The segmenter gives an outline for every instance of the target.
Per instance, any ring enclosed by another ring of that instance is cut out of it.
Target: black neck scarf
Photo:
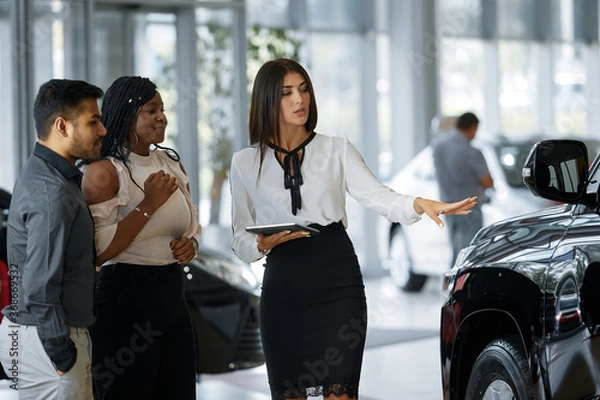
[[[276,152],[280,152],[285,154],[282,164],[280,161],[280,163],[284,170],[284,182],[285,188],[290,190],[291,198],[291,209],[293,214],[296,215],[302,204],[301,199],[300,187],[303,183],[303,179],[300,168],[304,157],[304,152],[300,158],[299,152],[304,149],[307,144],[313,139],[316,133],[313,131],[305,141],[291,151],[288,151],[272,143],[268,143],[268,146],[275,150],[275,156],[279,162]],[[294,175],[290,174],[293,168]]]

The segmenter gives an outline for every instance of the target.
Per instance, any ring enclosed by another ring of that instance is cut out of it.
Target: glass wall
[[[311,75],[319,108],[319,119],[317,131],[324,134],[349,138],[357,147],[361,147],[362,136],[360,131],[361,121],[361,66],[360,53],[355,50],[361,47],[361,39],[358,35],[323,33],[314,33],[309,36],[310,53],[315,54],[306,65]]]
[[[196,14],[197,53],[198,57],[197,78],[199,85],[197,93],[198,103],[198,134],[200,149],[200,166],[201,222],[204,226],[212,224],[230,226],[230,212],[228,200],[228,169],[234,146],[234,136],[239,134],[234,123],[236,106],[234,85],[236,77],[234,50],[234,15],[232,9],[197,9]]]
[[[501,40],[498,44],[498,70],[499,76],[498,99],[498,105],[500,112],[500,131],[509,136],[518,136],[538,134],[540,125],[537,114],[538,98],[538,64],[538,44],[529,41]]]
[[[377,95],[377,128],[379,139],[379,148],[380,152],[378,160],[378,166],[377,173],[380,179],[387,182],[391,177],[391,164],[393,160],[393,152],[392,137],[393,133],[392,122],[392,112],[390,83],[392,79],[390,56],[390,39],[389,35],[383,34],[378,34],[376,39],[377,69],[376,85]]]
[[[70,2],[66,0],[40,0],[24,3],[7,0],[0,0],[0,75],[0,91],[3,95],[0,101],[0,123],[2,127],[2,146],[0,146],[0,157],[3,161],[0,176],[0,187],[11,191],[18,171],[31,151],[36,135],[32,121],[32,101],[39,85],[52,78],[64,78],[66,74],[66,58],[68,54],[67,44],[70,38],[67,28],[67,21],[73,16]]]
[[[163,99],[169,123],[164,146],[175,147],[176,139],[178,132],[178,117],[177,78],[175,69],[176,61],[176,16],[172,13],[166,12],[162,13],[154,12],[119,10],[100,10],[95,13],[95,44],[94,48],[95,56],[95,83],[106,90],[114,80],[123,75],[138,75],[147,77],[155,83]]]
[[[553,77],[552,81],[553,93],[552,104],[555,111],[554,118],[554,127],[557,132],[567,135],[587,136],[587,115],[590,105],[586,98],[587,82],[586,61],[587,47],[582,44],[557,43],[552,46],[553,64]]]
[[[554,136],[587,136],[596,134],[589,131],[591,115],[589,111],[598,89],[588,87],[588,77],[594,74],[598,36],[598,3],[594,1],[572,0],[553,0],[547,3],[531,0],[438,0],[438,7],[442,53],[440,65],[440,92],[442,113],[452,115],[471,109],[482,114],[482,127],[490,133],[511,136],[537,135]]]
[[[458,39],[451,38],[444,40],[440,56],[440,91],[441,113],[448,116],[460,114],[466,110],[470,110],[479,115],[483,115],[485,107],[485,86],[489,72],[486,68],[484,53],[484,43],[471,39]],[[481,128],[483,129],[486,123],[485,118],[481,118]]]
[[[52,2],[36,0],[34,10],[34,18],[33,25],[28,28],[28,45],[34,50],[33,54],[35,81],[35,86],[37,87],[51,78],[65,78],[66,52],[66,45],[68,38],[66,27],[68,19],[72,17],[71,8],[69,2],[65,0]]]
[[[0,0],[0,73],[2,141],[0,156],[9,161],[0,170],[0,187],[10,188],[35,139],[30,119],[32,99],[38,86],[49,78],[84,78],[106,89],[118,76],[137,73],[155,80],[164,99],[170,123],[165,144],[179,151],[190,176],[193,195],[199,206],[202,225],[230,229],[227,170],[232,152],[246,145],[248,96],[254,76],[262,63],[277,56],[298,59],[312,75],[319,109],[318,132],[350,138],[379,178],[389,178],[429,141],[429,107],[444,115],[455,115],[470,109],[482,117],[482,134],[520,136],[537,134],[579,136],[593,136],[600,130],[600,118],[593,112],[600,91],[598,41],[598,0],[425,0],[421,2],[388,0],[239,0],[162,2],[154,0],[36,0],[31,2]],[[360,255],[370,258],[371,214],[349,201],[350,230]],[[419,71],[411,63],[418,55]],[[419,14],[427,12],[435,24]]]
[[[9,0],[0,0],[0,37],[4,39],[0,41],[0,91],[3,95],[0,98],[0,118],[2,145],[0,148],[0,160],[3,160],[0,170],[0,188],[8,191],[12,191],[14,177],[16,176],[17,163],[15,162],[13,154],[16,148],[15,135],[11,134],[15,130],[14,125],[14,102],[11,94],[14,88],[12,83],[13,72],[12,53],[14,49],[11,48],[12,38],[10,18],[10,4]]]

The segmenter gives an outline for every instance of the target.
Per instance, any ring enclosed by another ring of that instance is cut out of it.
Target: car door
[[[547,375],[546,390],[549,398],[556,400],[581,399],[600,394],[600,217],[590,207],[576,206],[573,210],[573,218],[554,254],[546,275],[545,295],[545,346],[541,349],[540,362]]]

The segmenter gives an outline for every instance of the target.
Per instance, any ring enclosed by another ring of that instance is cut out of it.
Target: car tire
[[[526,400],[533,398],[528,363],[519,336],[512,337],[494,340],[484,348],[475,361],[468,382],[465,399],[474,400],[487,400],[500,398],[505,399]]]
[[[427,279],[426,275],[417,274],[413,272],[413,266],[409,248],[401,226],[397,224],[392,227],[390,236],[389,247],[388,260],[387,260],[391,278],[393,283],[400,289],[407,292],[419,292],[423,287]]]

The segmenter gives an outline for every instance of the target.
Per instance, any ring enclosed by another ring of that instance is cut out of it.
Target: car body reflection
[[[378,229],[379,254],[384,268],[389,270],[392,279],[399,288],[406,291],[421,291],[428,276],[440,277],[452,264],[451,257],[452,253],[447,231],[439,229],[436,224],[426,221],[409,226],[402,226],[380,218]],[[556,204],[556,202],[532,196],[523,183],[520,174],[526,158],[536,139],[519,140],[499,138],[494,140],[474,139],[471,144],[480,149],[484,155],[494,182],[494,189],[488,190],[486,194],[490,201],[482,205],[485,226],[497,221]],[[391,188],[402,193],[417,193],[422,197],[438,199],[439,195],[432,155],[432,148],[428,146],[420,152],[388,183]]]
[[[442,378],[445,399],[481,399],[493,392],[503,398],[568,400],[599,398],[600,394],[600,294],[600,222],[597,187],[590,189],[576,182],[592,183],[600,177],[597,159],[590,170],[592,179],[587,180],[587,171],[581,172],[582,177],[572,178],[580,172],[571,168],[583,160],[584,149],[567,142],[551,142],[563,148],[560,157],[556,151],[549,151],[545,156],[554,157],[562,188],[578,188],[553,191],[541,189],[540,194],[551,200],[563,200],[567,204],[534,212],[493,224],[480,230],[468,248],[463,249],[455,266],[446,276],[445,284],[448,295],[442,308],[440,353],[443,373]],[[534,171],[544,148],[543,144],[535,148],[526,164]],[[567,184],[566,179],[572,179],[574,184]],[[536,185],[535,178],[527,185]]]

